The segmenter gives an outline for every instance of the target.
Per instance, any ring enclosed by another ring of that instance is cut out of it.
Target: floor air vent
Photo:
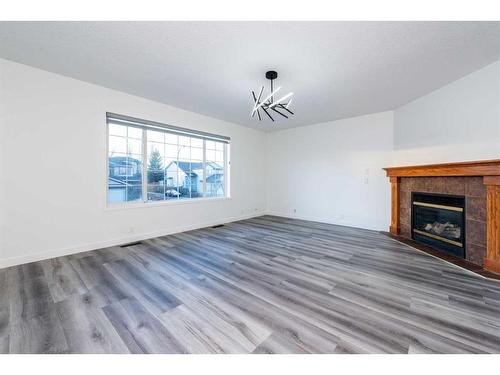
[[[138,245],[143,243],[140,241],[136,241],[138,242],[133,242],[121,245],[119,246],[122,248]]]

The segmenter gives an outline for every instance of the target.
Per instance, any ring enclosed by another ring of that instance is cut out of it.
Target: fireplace
[[[462,242],[462,247],[449,244],[454,253],[458,252],[460,257],[465,256],[465,260],[486,270],[500,274],[500,159],[496,160],[468,161],[464,162],[384,168],[391,182],[391,215],[390,234],[411,240],[416,235],[413,231],[413,209],[412,192],[422,192],[432,194],[445,194],[454,195],[454,198],[465,198],[466,209],[459,203],[458,207],[462,206],[462,216],[465,220],[465,228],[461,226],[461,237],[458,242]],[[427,241],[435,238],[417,233],[418,240]],[[436,240],[433,245],[438,246],[448,242]],[[461,224],[458,219],[455,224]]]
[[[431,246],[435,249],[449,253],[465,259],[465,232],[465,197],[452,195],[423,193],[419,192],[412,192],[411,219],[412,238],[417,241]]]

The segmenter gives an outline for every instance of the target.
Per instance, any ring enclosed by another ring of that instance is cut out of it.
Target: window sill
[[[147,208],[152,207],[171,206],[180,205],[201,203],[218,202],[224,201],[231,200],[231,197],[217,197],[213,198],[200,198],[194,199],[172,200],[165,201],[143,202],[133,202],[124,204],[120,203],[112,204],[107,204],[105,208],[106,211],[122,210],[126,209]]]

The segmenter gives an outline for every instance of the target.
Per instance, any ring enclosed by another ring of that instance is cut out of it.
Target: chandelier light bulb
[[[293,92],[290,92],[290,93],[286,95],[274,102],[268,107],[271,108],[272,108],[279,104],[283,104],[280,102],[282,102],[289,97],[293,96]]]

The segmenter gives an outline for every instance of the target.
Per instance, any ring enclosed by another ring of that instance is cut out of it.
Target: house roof
[[[112,156],[114,157],[109,157],[109,165],[116,166],[125,166],[131,164],[139,164],[140,162],[141,161],[131,157],[117,156]]]
[[[111,188],[123,188],[130,184],[128,184],[124,181],[115,178],[109,177],[108,178],[108,187]]]
[[[213,174],[207,177],[206,180],[207,183],[211,183],[222,182],[223,180],[223,174],[221,173],[215,173],[217,174]]]
[[[175,165],[176,163],[180,169],[186,173],[189,173],[195,170],[202,170],[203,168],[203,163],[201,162],[192,162],[178,161],[174,161]]]
[[[179,169],[180,169],[185,173],[194,177],[194,176],[199,175],[193,171],[198,170],[202,170],[203,168],[203,163],[201,162],[197,162],[177,161],[173,161],[172,163],[177,165]],[[207,167],[218,170],[222,169],[222,167],[218,164],[214,162],[207,162]]]

